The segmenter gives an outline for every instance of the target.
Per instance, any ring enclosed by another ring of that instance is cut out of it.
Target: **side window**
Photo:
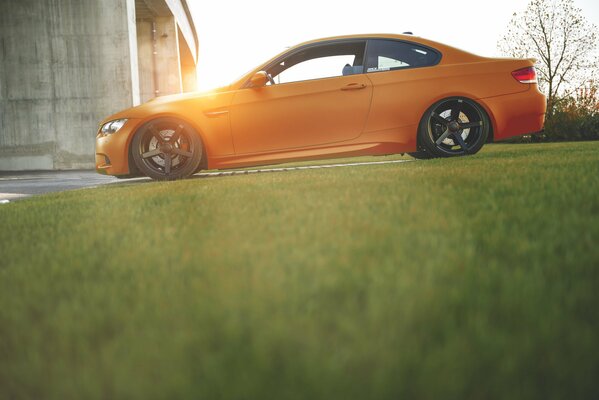
[[[276,84],[280,84],[334,77],[362,73],[364,56],[365,41],[357,42],[345,42],[328,44],[312,47],[306,49],[292,54],[269,68],[267,72],[273,77]]]
[[[377,65],[376,69],[384,70],[388,70],[401,68],[410,66],[406,62],[399,60],[383,56],[378,56]]]
[[[345,65],[353,65],[355,59],[355,55],[339,55],[337,56],[321,57],[307,60],[303,62],[294,65],[285,70],[275,77],[275,82],[280,83],[286,83],[309,80],[331,77],[342,76]]]
[[[440,59],[440,54],[433,50],[413,43],[390,40],[371,40],[369,43],[366,64],[367,72],[375,72],[396,70],[400,69],[430,66],[437,64]]]

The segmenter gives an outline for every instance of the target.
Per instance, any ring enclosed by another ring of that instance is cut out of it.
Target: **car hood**
[[[165,105],[169,105],[191,101],[197,101],[201,108],[203,102],[209,108],[210,100],[220,93],[223,93],[229,91],[229,86],[219,88],[204,92],[197,92],[185,93],[156,97],[140,105],[129,108],[109,116],[101,121],[101,126],[107,122],[118,119],[132,119],[136,118],[141,119],[161,112],[159,111],[164,108]]]

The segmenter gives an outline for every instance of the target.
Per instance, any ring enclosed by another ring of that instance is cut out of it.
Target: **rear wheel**
[[[434,158],[434,156],[429,153],[421,150],[417,152],[407,153],[411,156],[416,159],[421,159],[421,160]]]
[[[489,134],[490,126],[489,118],[481,106],[471,100],[464,98],[450,98],[435,103],[424,115],[419,126],[418,139],[420,152],[430,157],[447,157],[474,154],[480,150],[486,141]]]
[[[172,118],[160,118],[149,122],[141,127],[134,136],[131,146],[131,151],[135,164],[142,173],[156,180],[173,180],[185,178],[196,172],[202,160],[202,143],[196,131],[186,123]]]

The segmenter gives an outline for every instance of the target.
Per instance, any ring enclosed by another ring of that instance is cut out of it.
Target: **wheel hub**
[[[173,149],[172,145],[168,143],[165,143],[160,145],[160,151],[166,154],[170,154],[171,153]]]
[[[448,124],[448,129],[452,132],[457,132],[460,130],[460,126],[458,122],[457,121],[453,121]]]
[[[469,123],[469,117],[461,109],[459,113],[455,113],[459,116],[455,118],[454,112],[452,112],[451,106],[446,106],[437,111],[437,115],[444,120],[442,124],[437,124],[438,128],[436,132],[435,140],[436,140],[445,133],[447,133],[441,143],[437,143],[437,145],[441,144],[448,147],[452,147],[457,145],[457,140],[456,135],[460,135],[464,141],[468,138],[471,132],[471,128],[463,128],[463,124]],[[438,118],[435,122],[439,120]]]

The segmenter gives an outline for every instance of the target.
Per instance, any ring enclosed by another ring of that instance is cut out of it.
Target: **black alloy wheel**
[[[489,118],[483,108],[473,101],[465,98],[449,98],[436,103],[426,112],[419,126],[418,139],[419,149],[418,158],[445,157],[468,155],[477,153],[482,147],[486,143],[490,128]]]
[[[201,140],[197,132],[185,122],[171,118],[160,118],[151,121],[142,126],[136,133],[131,144],[132,155],[135,163],[141,172],[155,180],[174,180],[186,178],[197,171],[203,156],[203,148]]]

